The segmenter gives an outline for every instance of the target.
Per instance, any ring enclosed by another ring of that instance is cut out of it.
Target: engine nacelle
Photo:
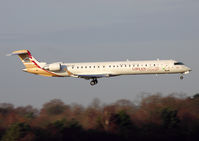
[[[54,64],[49,64],[48,69],[48,70],[53,71],[60,71],[61,69],[61,64],[59,63],[52,63]]]

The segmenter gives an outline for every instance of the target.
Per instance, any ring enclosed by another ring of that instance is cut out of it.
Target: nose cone
[[[187,71],[190,71],[188,72],[192,71],[192,69],[188,67],[187,66]]]
[[[187,74],[191,72],[193,70],[191,68],[187,67],[186,66],[184,74]]]

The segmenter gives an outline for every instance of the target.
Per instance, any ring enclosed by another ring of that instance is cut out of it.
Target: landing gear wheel
[[[95,85],[98,83],[97,79],[93,79],[90,83],[90,85],[94,86]]]
[[[90,86],[91,84],[92,86],[96,84],[95,83],[93,80],[90,82]]]
[[[183,80],[185,78],[182,76],[180,76],[180,79]]]

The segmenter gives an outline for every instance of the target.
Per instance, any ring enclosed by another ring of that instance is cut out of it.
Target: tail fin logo
[[[30,61],[29,57],[27,57],[22,60],[26,63],[30,62]]]

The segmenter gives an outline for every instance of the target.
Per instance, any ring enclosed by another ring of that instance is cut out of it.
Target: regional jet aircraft
[[[53,77],[70,77],[83,78],[89,80],[91,80],[90,83],[92,86],[98,83],[98,78],[109,77],[111,77],[123,75],[131,75],[152,74],[187,74],[192,70],[186,66],[181,62],[176,61],[172,60],[158,60],[160,59],[148,61],[150,60],[144,61],[132,61],[126,60],[128,61],[112,62],[99,62],[77,63],[65,63],[59,62],[48,64],[45,62],[40,62],[35,59],[28,50],[20,50],[12,52],[10,55],[18,55],[25,67],[24,71],[26,72],[44,76]],[[183,75],[181,75],[179,79],[183,79]]]

